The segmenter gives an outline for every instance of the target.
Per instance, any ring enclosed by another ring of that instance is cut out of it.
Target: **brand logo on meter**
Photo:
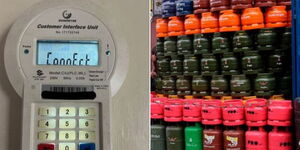
[[[71,18],[72,14],[73,13],[71,13],[66,10],[64,10],[62,14],[63,18],[67,19]]]

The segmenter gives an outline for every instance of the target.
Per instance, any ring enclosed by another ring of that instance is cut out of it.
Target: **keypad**
[[[94,106],[41,106],[37,105],[36,112],[37,116],[35,120],[37,125],[37,129],[35,130],[37,139],[37,150],[96,150],[96,145],[98,140],[97,136],[99,136],[99,131],[97,128],[98,124],[98,120],[95,118],[98,118],[98,107]]]

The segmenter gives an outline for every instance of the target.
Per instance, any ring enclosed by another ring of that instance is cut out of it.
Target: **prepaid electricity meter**
[[[113,74],[116,50],[113,38],[105,22],[102,17],[106,14],[100,11],[101,9],[86,1],[68,0],[66,1],[46,1],[35,6],[17,20],[12,27],[8,35],[5,47],[5,65],[7,74],[12,85],[18,94],[23,98],[22,143],[22,150],[111,150],[110,122],[110,81]]]

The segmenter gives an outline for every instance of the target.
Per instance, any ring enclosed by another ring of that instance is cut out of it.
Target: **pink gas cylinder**
[[[249,127],[247,132],[246,130],[246,150],[268,150],[267,145],[268,147],[267,141],[268,143],[268,137],[267,132],[262,128],[264,127],[250,127]]]
[[[258,99],[253,99],[247,100],[245,106],[245,110],[246,122],[248,126],[263,126],[267,124],[267,113],[268,115],[267,106],[267,100],[265,99],[256,98]]]
[[[223,118],[223,124],[227,126],[234,126],[243,125],[245,123],[244,110],[244,106],[242,100],[241,100],[235,99],[237,100],[228,100],[224,101],[222,110]]]
[[[152,98],[151,101],[151,118],[154,119],[163,119],[164,117],[164,101],[168,98]]]
[[[289,126],[291,125],[292,113],[292,101],[290,100],[270,100],[269,104],[268,113],[268,125],[277,126]]]
[[[221,110],[222,104],[220,100],[204,100],[202,104],[202,123],[205,125],[213,125],[222,124],[222,108]]]
[[[183,108],[182,101],[181,99],[174,99],[170,100],[170,99],[166,101],[164,107],[164,120],[167,122],[181,122],[182,120],[182,112]]]
[[[280,129],[279,127],[274,127],[272,131],[268,133],[270,134],[268,135],[269,145],[269,150],[292,150],[293,146],[292,137],[291,131],[290,133],[286,127],[284,127]]]
[[[201,120],[201,110],[202,100],[200,99],[187,99],[183,101],[183,121],[190,122],[200,122]]]

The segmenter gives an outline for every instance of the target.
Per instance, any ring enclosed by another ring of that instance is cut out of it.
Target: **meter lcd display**
[[[37,65],[50,65],[71,66],[98,66],[99,64],[99,42],[97,41],[52,41],[41,40],[37,41]]]

